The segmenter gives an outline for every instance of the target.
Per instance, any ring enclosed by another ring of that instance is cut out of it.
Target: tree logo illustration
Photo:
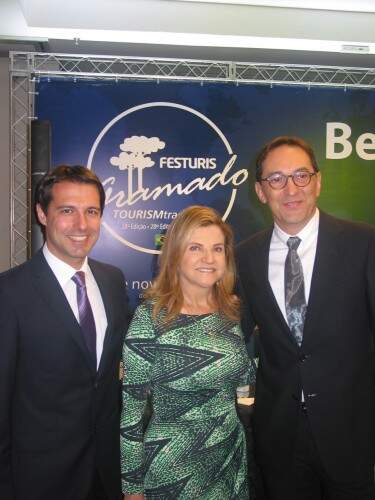
[[[111,165],[116,166],[121,170],[127,170],[128,178],[128,195],[130,199],[134,192],[143,189],[143,170],[151,167],[155,165],[155,162],[151,159],[149,155],[165,148],[165,142],[162,141],[157,137],[133,136],[124,139],[123,143],[119,145],[121,152],[118,156],[114,156],[110,158]],[[133,174],[136,174],[135,179]],[[134,186],[134,181],[137,181]]]

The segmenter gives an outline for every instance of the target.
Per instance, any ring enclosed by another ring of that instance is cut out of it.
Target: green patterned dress
[[[121,468],[123,493],[144,493],[146,499],[171,500],[249,500],[247,477],[246,447],[244,431],[235,409],[235,391],[248,367],[248,357],[239,325],[216,313],[196,316],[181,314],[166,327],[155,325],[151,315],[151,305],[147,302],[138,307],[125,340],[123,355],[125,373],[123,387],[123,409],[121,419]],[[148,403],[152,405],[152,418],[146,423],[145,416]]]

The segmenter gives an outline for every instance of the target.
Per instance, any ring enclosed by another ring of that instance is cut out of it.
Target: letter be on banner
[[[348,139],[350,138],[351,134],[351,130],[350,126],[344,123],[336,122],[328,122],[326,125],[326,159],[343,159],[347,157],[351,154],[352,150],[352,146]],[[341,146],[341,151],[337,152],[335,150],[335,145],[338,144]],[[340,135],[336,135],[336,130],[341,132]]]
[[[365,160],[375,160],[375,152],[369,152],[369,150],[375,150],[375,134],[371,133],[364,133],[358,137],[356,144],[356,150],[359,157]]]

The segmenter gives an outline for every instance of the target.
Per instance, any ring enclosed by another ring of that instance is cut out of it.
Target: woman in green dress
[[[233,293],[235,278],[232,230],[212,208],[193,206],[182,211],[171,224],[166,235],[160,260],[160,270],[146,301],[138,307],[125,340],[124,351],[123,409],[121,419],[121,469],[124,500],[195,500],[249,500],[244,429],[238,418],[235,405],[236,389],[247,371],[249,363],[239,323],[239,300]],[[151,407],[151,418],[147,422],[145,418],[148,403]]]

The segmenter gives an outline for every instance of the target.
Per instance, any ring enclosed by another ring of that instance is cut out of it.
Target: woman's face
[[[221,229],[217,226],[212,224],[208,226],[200,227],[194,230],[189,237],[179,265],[179,275],[182,291],[201,291],[204,289],[212,289],[216,282],[222,278],[226,270],[225,238]]]

